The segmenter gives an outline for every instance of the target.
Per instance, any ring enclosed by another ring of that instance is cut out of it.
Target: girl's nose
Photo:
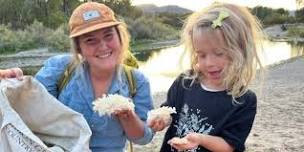
[[[205,59],[205,64],[208,66],[213,66],[215,63],[215,58],[211,55],[207,55]]]

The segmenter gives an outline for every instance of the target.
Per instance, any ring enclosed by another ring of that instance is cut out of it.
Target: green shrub
[[[35,21],[34,21],[32,25],[26,26],[24,30],[12,30],[12,28],[8,25],[0,25],[0,52],[1,54],[6,53],[14,53],[16,52],[45,47],[51,48],[51,50],[61,51],[65,51],[69,50],[70,46],[69,42],[69,38],[67,34],[67,25],[65,24],[61,26],[55,30],[53,30],[44,26],[41,22]]]
[[[16,42],[18,38],[15,33],[11,30],[10,31],[10,26],[8,25],[0,25],[0,52],[1,54],[9,52],[15,52],[16,48],[15,49],[16,45],[15,42]]]
[[[0,53],[12,53],[39,48],[49,48],[53,51],[68,51],[70,48],[70,43],[69,41],[67,24],[63,24],[54,30],[46,27],[40,22],[35,21],[30,25],[26,26],[22,31],[22,29],[14,30],[8,25],[0,25]],[[166,40],[178,39],[180,32],[173,27],[167,24],[162,23],[161,19],[159,17],[151,15],[143,16],[136,19],[125,18],[126,22],[129,27],[129,30],[131,34],[132,42],[140,40],[155,40],[159,41]],[[64,18],[58,18],[61,22]]]
[[[137,40],[140,39],[144,39],[163,40],[176,39],[178,38],[178,34],[179,32],[172,27],[168,25],[164,24],[157,20],[157,18],[153,17],[142,16],[134,21],[126,20],[126,22],[129,27],[130,32],[132,36],[132,38]]]
[[[32,24],[26,27],[24,30],[12,30],[12,28],[8,25],[0,25],[0,32],[1,36],[0,41],[0,52],[3,53],[12,53],[35,48],[41,47],[45,47],[46,45],[45,37],[51,33],[53,32],[50,29],[46,28],[42,25],[42,23],[36,21]]]
[[[50,29],[44,26],[41,22],[35,21],[31,24],[31,25],[26,27],[24,31],[29,38],[31,38],[34,43],[36,43],[35,45],[38,47],[42,47],[46,46],[46,37],[50,34],[54,32]]]
[[[21,68],[23,72],[24,75],[30,75],[34,76],[39,70],[41,67],[42,66],[30,66],[26,67],[23,67]]]
[[[299,37],[304,38],[304,27],[289,27],[288,30],[288,35],[294,37]]]
[[[67,29],[66,25],[62,25],[53,32],[51,33],[46,37],[47,45],[51,50],[56,51],[68,51],[70,48],[70,40],[67,34],[66,33]]]

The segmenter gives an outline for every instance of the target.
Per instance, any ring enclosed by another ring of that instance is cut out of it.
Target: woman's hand
[[[162,117],[158,116],[159,117],[155,117],[150,120],[148,120],[148,123],[147,121],[149,127],[154,131],[157,132],[157,131],[161,131],[165,128],[170,125],[172,121],[172,117],[171,116],[167,117],[166,116]]]
[[[126,109],[123,109],[115,110],[113,114],[118,118],[123,128],[127,135],[130,139],[136,139],[140,138],[144,136],[144,122],[141,120],[140,119],[132,109],[124,108]]]
[[[17,78],[18,80],[22,80],[23,78],[23,71],[19,68],[9,68],[11,69],[0,70],[0,79],[11,78]]]
[[[129,109],[118,109],[120,110],[116,110],[114,111],[114,115],[120,119],[124,119],[125,120],[126,119],[135,117],[135,114],[133,110]]]

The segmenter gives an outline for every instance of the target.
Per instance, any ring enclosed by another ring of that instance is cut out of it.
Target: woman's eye
[[[113,35],[112,33],[108,33],[107,35],[106,33],[104,37],[106,37],[104,38],[108,40],[112,39]]]
[[[85,43],[88,44],[92,44],[97,43],[97,39],[91,38],[89,38],[85,40]]]

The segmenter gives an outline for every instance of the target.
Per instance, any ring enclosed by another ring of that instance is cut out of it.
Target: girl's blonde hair
[[[128,50],[129,52],[129,47],[130,37],[129,32],[128,32],[126,24],[122,22],[118,25],[114,26],[114,27],[117,32],[119,36],[122,52],[120,58],[120,63],[123,63],[124,59],[125,60]],[[84,60],[82,56],[81,57],[81,52],[78,41],[78,37],[74,37],[76,38],[71,38],[71,52],[73,56],[72,59],[71,64],[76,65],[77,65],[83,62]]]
[[[191,68],[195,73],[190,77],[194,80],[198,78],[201,80],[202,76],[199,71],[195,67],[197,63],[197,57],[193,45],[193,32],[202,31],[212,31],[210,32],[220,29],[227,48],[224,49],[229,58],[231,62],[229,66],[223,71],[225,75],[222,83],[224,84],[228,92],[234,99],[243,95],[247,90],[250,82],[255,76],[255,72],[258,67],[262,68],[259,58],[257,54],[257,42],[261,40],[262,36],[263,36],[260,24],[256,17],[251,14],[248,9],[232,4],[219,3],[215,3],[209,7],[198,12],[194,13],[188,18],[186,23],[183,28],[182,41],[187,51],[190,51],[191,63]],[[217,27],[212,27],[212,22],[218,18],[220,12],[227,12],[230,16],[222,20],[222,25]]]

